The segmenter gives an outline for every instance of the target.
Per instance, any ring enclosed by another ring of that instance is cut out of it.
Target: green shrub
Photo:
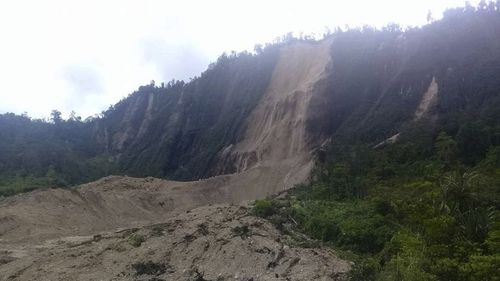
[[[247,238],[251,235],[251,231],[248,225],[244,225],[242,226],[238,226],[232,229],[232,231],[236,236],[240,236],[242,239],[246,239]]]
[[[145,240],[146,240],[144,236],[136,233],[134,233],[129,236],[128,240],[131,245],[135,247],[140,247]]]
[[[155,263],[151,261],[147,261],[149,262],[140,262],[132,264],[132,268],[134,269],[136,273],[134,274],[139,275],[159,275],[165,273],[167,268],[165,264]]]
[[[385,281],[431,281],[438,280],[436,276],[426,272],[422,265],[423,263],[423,257],[420,255],[408,255],[398,255],[391,260],[384,268],[376,280]]]
[[[349,274],[350,280],[353,281],[374,281],[377,275],[380,270],[380,265],[377,259],[369,257],[370,258],[358,259],[360,260],[355,262]]]
[[[471,281],[496,281],[500,280],[500,255],[494,255],[492,256],[471,256],[468,263],[462,269],[464,277]]]
[[[292,213],[299,223],[300,229],[314,238],[327,242],[331,242],[335,245],[361,253],[374,253],[381,250],[384,246],[385,242],[389,240],[394,230],[384,219],[381,215],[377,214],[373,205],[368,202],[327,202],[307,200],[298,204],[292,205]]]
[[[262,200],[258,200],[256,201],[253,209],[253,213],[257,216],[265,218],[269,217],[275,213],[276,212],[275,207],[272,200],[268,199],[264,199]]]

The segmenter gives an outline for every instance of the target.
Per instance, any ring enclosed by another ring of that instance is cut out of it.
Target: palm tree
[[[440,187],[441,195],[441,200],[440,209],[448,214],[455,214],[458,212],[463,212],[473,207],[477,200],[477,196],[474,192],[474,188],[478,182],[479,174],[476,172],[469,172],[461,173],[457,171],[443,177]]]
[[[494,208],[487,209],[481,206],[477,195],[475,192],[476,187],[479,182],[479,174],[476,172],[467,172],[463,173],[455,172],[448,175],[444,176],[440,186],[441,199],[440,206],[440,210],[445,213],[454,217],[461,231],[462,238],[471,241],[481,242],[485,239],[492,224],[495,220],[495,215]]]

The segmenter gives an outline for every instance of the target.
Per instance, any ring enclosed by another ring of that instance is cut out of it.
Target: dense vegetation
[[[267,218],[300,242],[305,243],[296,232],[304,233],[331,246],[355,262],[352,280],[500,280],[500,80],[493,77],[500,77],[500,11],[498,2],[448,11],[444,19],[429,25],[421,30],[412,30],[404,33],[408,41],[415,43],[402,50],[407,54],[389,55],[401,51],[396,42],[402,33],[396,29],[388,33],[370,30],[347,31],[341,34],[335,50],[342,54],[335,78],[331,78],[332,91],[329,118],[318,117],[309,128],[314,132],[328,133],[333,142],[318,151],[318,164],[309,184],[295,189],[286,196],[257,202],[254,209],[256,214]],[[413,115],[416,101],[412,92],[425,91],[432,77],[428,73],[434,75],[440,86],[440,104],[425,118],[416,120]],[[400,132],[399,142],[375,148],[380,141]],[[377,47],[381,41],[386,42],[387,51]],[[414,47],[425,37],[425,46]],[[346,48],[356,42],[359,50]],[[408,69],[400,65],[410,63],[414,66]],[[373,95],[373,91],[383,91],[383,95]],[[345,94],[350,94],[351,99],[341,99]],[[352,75],[359,75],[362,79],[351,79]],[[437,38],[447,35],[446,40]],[[346,85],[345,80],[354,82]]]
[[[10,195],[20,192],[48,186],[59,186],[63,187],[72,184],[92,180],[107,175],[109,171],[108,162],[105,152],[93,139],[90,128],[92,124],[88,122],[83,122],[78,118],[73,116],[67,120],[62,120],[58,111],[54,111],[50,122],[42,120],[34,120],[24,115],[20,116],[8,113],[0,115],[0,195]]]
[[[381,30],[367,27],[353,30],[339,31],[335,34],[335,42],[332,47],[334,66],[324,86],[329,90],[328,98],[318,95],[311,97],[314,109],[320,109],[309,122],[311,134],[327,135],[336,138],[353,139],[363,143],[379,142],[398,133],[405,127],[413,126],[414,112],[434,77],[439,87],[439,104],[430,111],[428,117],[439,116],[437,127],[453,135],[462,129],[464,134],[486,133],[476,131],[481,126],[474,126],[479,117],[485,122],[495,123],[500,117],[500,82],[498,78],[500,74],[500,12],[498,3],[483,4],[482,8],[467,7],[447,11],[442,20],[431,23],[421,28],[402,30],[397,26],[389,26]],[[487,144],[477,143],[483,154],[488,147]],[[431,121],[427,126],[436,126]],[[461,127],[465,122],[469,125]]]
[[[295,232],[305,233],[338,250],[355,262],[352,280],[500,280],[500,79],[500,2],[483,3],[476,8],[471,6],[447,11],[444,18],[423,28],[402,32],[396,28],[388,32],[367,29],[343,32],[339,36],[333,51],[340,55],[329,85],[331,89],[327,118],[318,114],[309,127],[314,133],[332,136],[332,142],[318,152],[318,165],[310,184],[295,189],[285,198],[258,201],[254,209],[256,214],[267,218],[292,236],[303,242]],[[416,93],[425,91],[433,75],[439,84],[440,103],[425,118],[416,120],[413,114],[418,101]],[[380,141],[400,132],[399,142],[375,148]],[[405,36],[406,46],[401,49],[401,35]]]
[[[480,161],[471,166],[463,164],[470,152],[459,148],[455,139],[442,132],[436,137],[429,157],[426,148],[418,145],[417,141],[409,141],[378,150],[364,146],[336,144],[329,148],[325,162],[317,168],[312,184],[295,189],[286,199],[265,200],[257,202],[255,210],[259,215],[269,218],[283,229],[285,225],[293,225],[295,230],[303,232],[332,246],[346,251],[346,256],[356,262],[352,280],[498,280],[500,273],[500,145],[492,145]]]

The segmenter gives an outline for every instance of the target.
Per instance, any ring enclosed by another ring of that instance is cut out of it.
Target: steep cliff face
[[[447,128],[451,133],[460,131],[460,125],[453,121],[459,116],[475,116],[494,111],[494,105],[499,101],[495,90],[500,88],[496,79],[485,80],[479,77],[493,77],[498,73],[499,45],[495,35],[500,33],[496,18],[477,18],[477,21],[463,22],[457,17],[451,17],[425,27],[404,32],[398,29],[381,31],[367,30],[338,33],[318,42],[297,40],[272,46],[259,54],[223,57],[200,77],[186,84],[178,83],[162,87],[146,86],[120,103],[97,122],[99,136],[116,160],[119,172],[137,176],[156,176],[184,180],[192,180],[227,174],[252,174],[252,178],[268,178],[271,191],[287,188],[306,179],[312,166],[315,149],[328,142],[357,142],[374,146],[393,143],[405,138],[407,129],[417,126],[428,128],[431,133],[434,128]],[[490,23],[490,30],[483,30],[486,23]]]
[[[462,124],[456,123],[457,119],[473,123],[486,114],[500,114],[493,108],[498,106],[500,84],[497,79],[490,79],[500,73],[498,61],[500,61],[500,21],[492,14],[481,16],[477,15],[465,21],[458,15],[451,15],[442,20],[421,28],[407,31],[377,32],[369,30],[337,34],[331,50],[333,59],[332,69],[318,86],[324,87],[327,94],[313,95],[309,105],[315,109],[310,111],[307,127],[309,135],[327,137],[334,141],[355,142],[374,145],[401,133],[400,138],[405,139],[405,129],[417,126],[427,128],[431,135],[433,130],[445,130],[453,135],[460,131]],[[491,119],[488,124],[495,124]]]
[[[193,180],[216,177],[205,182],[210,186],[214,181],[218,187],[224,187],[230,201],[260,198],[293,186],[306,180],[313,165],[313,148],[323,141],[319,138],[312,138],[307,134],[306,124],[309,117],[310,101],[313,95],[326,95],[325,88],[317,87],[318,82],[328,77],[332,39],[317,42],[298,41],[268,48],[258,55],[243,55],[232,57],[223,57],[200,77],[187,84],[178,82],[158,87],[154,85],[143,86],[135,93],[120,102],[94,122],[95,140],[105,148],[118,173],[134,176],[154,176],[185,180]]]
[[[159,87],[152,85],[142,87],[135,93],[106,112],[105,116],[96,122],[96,135],[100,143],[108,148],[108,152],[116,157],[119,171],[135,176],[159,176],[185,180],[197,179],[211,175],[210,169],[215,163],[215,156],[222,148],[238,141],[245,129],[245,123],[250,113],[266,90],[278,56],[279,47],[267,48],[261,55],[241,54],[237,56],[224,56],[199,77],[188,83],[172,82],[165,86]]]
[[[309,172],[313,165],[312,148],[322,140],[307,137],[306,127],[309,111],[309,103],[313,95],[325,95],[324,89],[318,90],[317,83],[326,77],[330,60],[332,38],[318,42],[296,42],[284,45],[260,55],[248,57],[248,67],[241,67],[241,57],[209,70],[198,79],[186,85],[179,85],[165,89],[150,86],[142,89],[145,93],[135,94],[120,104],[107,116],[98,122],[100,137],[125,171],[130,171],[132,175],[151,175],[160,176],[171,175],[180,179],[196,179],[211,176],[237,173],[250,178],[247,185],[251,187],[257,182],[264,185],[265,194],[290,187],[307,179]],[[214,81],[213,71],[223,71],[217,75],[230,77],[219,84]],[[137,162],[147,166],[145,174],[137,173],[142,167],[138,167]],[[267,183],[255,178],[268,178]],[[157,163],[158,169],[150,168]],[[119,117],[117,112],[124,112]],[[221,92],[215,90],[218,86]]]
[[[332,40],[328,39],[317,43],[299,42],[282,48],[278,61],[271,78],[268,88],[256,107],[246,121],[247,129],[244,133],[241,141],[224,149],[221,154],[221,171],[240,173],[256,167],[265,167],[283,171],[283,182],[279,185],[285,188],[290,187],[305,180],[312,166],[312,152],[313,144],[322,141],[318,139],[311,139],[306,133],[306,122],[309,112],[309,103],[313,94],[322,95],[326,93],[317,91],[316,83],[326,76],[327,67],[330,63],[330,51]]]

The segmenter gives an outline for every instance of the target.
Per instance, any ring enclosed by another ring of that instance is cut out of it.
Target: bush
[[[331,242],[335,245],[361,253],[375,253],[381,250],[384,246],[385,242],[389,240],[395,230],[385,220],[383,216],[377,214],[374,205],[368,202],[355,201],[351,202],[324,202],[316,200],[309,200],[292,205],[292,213],[299,223],[299,228],[306,233],[314,238],[327,242]]]
[[[496,281],[500,280],[500,255],[496,255],[492,256],[471,256],[468,263],[464,266],[463,270],[464,276],[466,276],[468,280],[475,281]]]
[[[136,275],[158,275],[162,274],[166,272],[166,266],[165,264],[155,263],[151,261],[147,261],[149,262],[140,262],[132,264],[132,268],[136,271]]]
[[[380,265],[375,258],[365,258],[355,262],[349,274],[350,280],[353,281],[372,281],[376,279],[376,275],[380,270]]]
[[[264,199],[262,200],[258,200],[256,201],[253,209],[253,213],[257,216],[265,218],[269,217],[275,213],[276,212],[275,207],[272,200],[268,199]]]
[[[242,226],[236,226],[236,227],[232,229],[232,232],[235,234],[233,235],[239,236],[243,239],[245,239],[251,236],[251,231],[248,225],[244,225]]]
[[[129,236],[128,240],[131,245],[135,247],[140,247],[145,240],[146,240],[144,236],[140,235],[141,234],[134,233]]]

